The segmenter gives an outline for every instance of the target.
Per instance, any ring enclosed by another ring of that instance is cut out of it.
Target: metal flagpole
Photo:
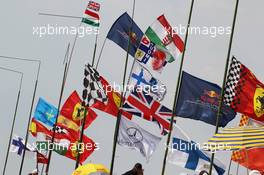
[[[28,59],[16,57],[4,56],[0,56],[1,58],[13,60],[17,60],[31,62],[36,62],[38,63],[38,67],[36,80],[33,94],[31,107],[30,112],[29,118],[28,121],[27,131],[25,141],[25,145],[27,145],[28,137],[28,131],[30,123],[31,116],[32,112],[35,99],[35,96],[37,88],[39,75],[40,72],[41,62],[40,60],[32,59]],[[23,151],[22,159],[19,172],[20,172],[19,175],[21,175],[23,167],[24,160],[25,154],[25,148]]]
[[[231,174],[230,173],[232,163],[232,159],[230,159],[228,171],[227,175]]]
[[[106,37],[101,48],[98,59],[96,65],[95,69],[98,69],[99,64],[101,60],[102,53],[106,43],[107,39]]]
[[[189,29],[192,17],[193,10],[194,4],[194,0],[192,0],[189,15],[188,20],[187,27],[184,44],[184,48],[181,60],[180,67],[178,74],[178,78],[176,87],[175,91],[173,107],[172,115],[170,123],[170,131],[168,134],[166,145],[165,153],[163,161],[163,165],[161,175],[164,175],[166,170],[166,162],[168,154],[170,141],[171,139],[173,128],[174,120],[176,113],[176,108],[178,99],[179,91],[181,83],[181,79],[183,66],[185,56],[186,48],[188,40],[189,33]]]
[[[8,147],[7,149],[5,161],[3,171],[3,175],[5,175],[7,164],[9,156],[9,152],[12,138],[13,133],[16,119],[18,106],[19,103],[21,90],[23,78],[23,73],[15,70],[5,68],[1,67],[0,68],[1,69],[7,71],[13,72],[19,74],[20,76],[20,83],[18,92],[17,97],[15,108],[14,116],[13,117],[11,129],[8,143]]]
[[[240,175],[238,174],[239,172],[239,168],[240,166],[238,162],[237,165],[236,175]]]
[[[39,61],[38,67],[37,76],[34,89],[32,100],[30,112],[28,119],[26,134],[25,141],[25,145],[27,145],[29,135],[29,131],[28,133],[30,125],[31,117],[33,110],[33,108],[35,100],[36,92],[38,84],[39,75],[40,71],[41,62]],[[20,175],[22,174],[23,166],[24,162],[25,154],[26,149],[23,149],[23,153],[20,167],[19,174]]]
[[[87,108],[89,108],[89,106],[84,106],[84,102],[83,101],[82,107],[86,108],[85,109],[84,113],[84,117],[82,121],[81,122],[82,126],[81,127],[81,131],[80,138],[78,143],[82,143],[83,139],[84,132],[87,115],[88,113]],[[92,66],[94,66],[96,54],[97,48],[98,38],[98,34],[100,33],[96,33],[95,43],[94,46],[94,50],[92,60]],[[77,155],[75,169],[77,169],[79,165],[80,159],[79,145],[78,147],[77,145]]]
[[[69,54],[70,42],[67,47],[67,49],[65,55],[64,61],[65,63],[63,76],[62,81],[60,93],[58,105],[57,107],[58,111],[56,118],[55,123],[53,127],[53,132],[51,142],[51,147],[54,142],[55,138],[55,132],[58,120],[59,115],[59,111],[61,107],[61,104],[64,91],[66,81],[67,73],[69,72],[67,72],[69,64],[68,55]],[[48,175],[52,153],[53,150],[49,150],[48,157],[48,164],[47,162],[45,173],[46,171],[46,175]]]
[[[225,91],[226,79],[228,71],[229,64],[233,39],[235,27],[237,15],[238,10],[239,0],[236,0],[236,2],[234,14],[232,26],[232,29],[230,38],[228,51],[226,61],[225,70],[223,80],[221,94],[221,96],[219,100],[219,105],[217,114],[216,125],[215,134],[217,134],[218,133],[220,117],[222,109],[223,104],[223,100]],[[213,151],[211,158],[210,166],[209,175],[212,175],[212,171],[214,160],[215,154]]]
[[[123,104],[124,94],[125,89],[121,92],[121,96],[119,109],[116,121],[116,123],[114,137],[113,147],[112,156],[110,170],[110,175],[113,175],[114,164],[115,160],[116,149],[118,136],[121,118],[121,113],[120,106],[121,108]],[[124,71],[122,84],[124,88],[125,86],[125,82],[127,71],[128,62],[129,54],[131,43],[130,37],[129,36],[128,42],[128,46],[126,55],[125,66]],[[134,0],[133,3],[132,17],[131,24],[129,30],[129,34],[132,31],[133,27],[134,14],[135,12],[136,0]]]

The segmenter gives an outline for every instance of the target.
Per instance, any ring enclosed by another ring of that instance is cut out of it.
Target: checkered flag
[[[239,62],[234,56],[230,65],[230,66],[226,84],[225,89],[224,101],[226,105],[230,106],[233,108],[235,108],[235,105],[240,103],[240,100],[237,98],[235,97],[238,96],[240,94],[245,83],[245,81],[239,81],[242,79],[244,70],[244,65]],[[231,106],[232,103],[234,106]]]
[[[84,106],[90,106],[94,104],[96,100],[106,103],[107,101],[107,97],[102,85],[100,81],[100,76],[96,69],[95,69],[89,64],[85,66],[84,76],[85,75],[83,82],[84,88],[82,96],[83,98]]]

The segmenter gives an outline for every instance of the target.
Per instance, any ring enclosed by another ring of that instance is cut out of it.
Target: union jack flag
[[[135,89],[131,93],[128,97],[124,104],[122,108],[124,112],[125,111],[137,116],[144,118],[144,119],[149,121],[156,122],[161,130],[161,135],[166,135],[170,129],[170,123],[172,114],[172,110],[171,110],[166,107],[162,105],[157,101],[155,100],[149,95],[146,92]]]

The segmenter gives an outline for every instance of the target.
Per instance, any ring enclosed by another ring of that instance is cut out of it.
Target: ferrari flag
[[[258,80],[252,72],[245,66],[234,57],[233,58],[230,67],[226,85],[225,90],[224,102],[232,108],[237,112],[241,113],[250,117],[256,120],[264,121],[264,84]]]

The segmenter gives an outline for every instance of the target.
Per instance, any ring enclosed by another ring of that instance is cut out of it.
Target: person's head
[[[140,163],[136,163],[133,169],[134,171],[138,173],[142,173],[143,171],[142,165]]]
[[[206,171],[202,171],[198,174],[201,175],[208,175],[210,174]]]

